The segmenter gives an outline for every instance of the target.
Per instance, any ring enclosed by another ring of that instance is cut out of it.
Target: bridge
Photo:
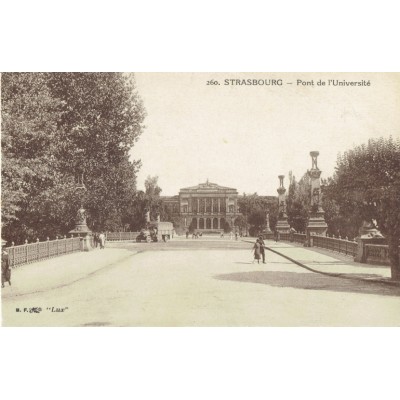
[[[252,247],[254,239],[237,240],[213,236],[195,239],[180,237],[166,243],[137,243],[132,240],[109,242],[104,250],[96,249],[89,252],[80,251],[12,268],[12,286],[6,286],[2,291],[2,305],[3,325],[8,326],[400,326],[400,286],[390,280],[390,267],[383,265],[372,265],[356,262],[348,255],[316,247],[308,248],[294,242],[266,240],[266,264],[253,263]]]

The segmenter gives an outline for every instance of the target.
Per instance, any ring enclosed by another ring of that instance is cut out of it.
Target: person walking
[[[103,232],[101,232],[99,236],[100,249],[104,249],[105,247],[105,240],[106,240],[105,236]]]
[[[5,248],[6,242],[7,241],[2,241],[2,245],[1,266],[1,287],[4,288],[4,282],[8,282],[11,287],[11,270],[10,266],[9,255]]]
[[[279,231],[276,229],[275,228],[274,235],[275,242],[276,244],[279,240]]]
[[[252,249],[252,250],[254,253],[254,258],[252,263],[254,263],[254,262],[256,259],[258,264],[260,259],[261,253],[261,246],[259,242],[259,239],[257,239]]]
[[[260,252],[262,257],[262,261],[265,265],[266,261],[265,263],[265,243],[262,236],[259,237],[260,248]]]

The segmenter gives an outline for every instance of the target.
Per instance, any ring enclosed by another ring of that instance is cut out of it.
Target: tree
[[[246,231],[247,227],[247,220],[242,214],[235,219],[234,225],[239,228],[240,235],[241,234],[242,234]]]
[[[270,220],[274,221],[275,204],[277,202],[276,198],[272,198],[260,196],[256,193],[248,195],[244,193],[242,197],[238,199],[238,203],[240,211],[245,219],[245,223],[243,225],[247,231],[249,225],[253,225],[249,228],[255,228],[255,230],[259,230],[265,226],[265,221],[267,211],[270,213]],[[260,217],[263,222],[260,224]]]
[[[231,232],[231,227],[228,221],[224,220],[222,223],[222,227],[225,233],[227,233]]]
[[[294,176],[290,176],[290,182],[288,190],[287,203],[287,211],[288,221],[289,225],[299,232],[304,232],[307,225],[309,210],[310,212],[310,193],[311,189],[310,178],[306,172],[298,183]]]
[[[379,230],[385,235],[388,245],[392,279],[400,281],[399,251],[400,229],[400,139],[395,140],[391,138],[370,139],[367,144],[360,145],[338,157],[335,175],[329,183],[329,188],[326,192],[338,204],[340,215],[345,215],[356,210],[359,221],[365,220],[367,221],[376,220]]]
[[[59,169],[60,161],[58,155],[58,124],[62,115],[62,103],[59,99],[53,98],[47,85],[46,74],[12,73],[4,73],[2,77],[2,221],[3,235],[10,241],[21,243],[26,239],[33,240],[37,237],[44,237],[63,233],[72,215],[73,202],[71,198],[73,187],[70,180],[71,176],[63,176]]]
[[[88,209],[94,228],[101,230],[111,230],[120,229],[128,217],[136,191],[136,174],[140,166],[140,162],[130,161],[130,150],[139,137],[143,129],[142,123],[145,116],[145,111],[141,100],[136,90],[133,74],[111,73],[55,73],[47,75],[48,85],[53,96],[61,100],[63,105],[63,112],[59,124],[60,136],[59,155],[62,171],[74,175],[84,174],[87,191]]]
[[[249,215],[248,220],[249,224],[253,226],[257,232],[262,231],[262,230],[265,226],[266,222],[266,213],[264,210],[260,209],[256,209]]]
[[[119,73],[4,73],[2,77],[2,205],[3,228],[6,238],[15,242],[66,233],[74,227],[76,213],[82,200],[90,216],[88,220],[89,226],[97,230],[115,229],[123,227],[133,210],[136,191],[136,174],[141,162],[130,161],[129,152],[143,129],[142,124],[145,114],[141,101],[136,91],[133,76]],[[83,199],[79,199],[75,191],[75,178],[83,176],[87,191]]]

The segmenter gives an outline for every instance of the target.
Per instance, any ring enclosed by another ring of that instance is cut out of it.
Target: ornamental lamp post
[[[276,228],[278,232],[283,233],[289,232],[290,226],[289,227],[286,211],[286,190],[283,183],[284,177],[284,175],[279,175],[278,177],[280,182],[280,186],[277,190],[278,194],[278,211],[279,209],[278,219],[277,223]]]
[[[90,240],[92,231],[88,228],[86,220],[87,216],[87,212],[83,207],[83,200],[86,189],[83,179],[83,172],[82,174],[78,174],[75,191],[76,194],[79,199],[80,207],[77,213],[76,218],[76,224],[74,229],[69,232],[71,234],[77,234],[81,238],[82,248],[83,251],[88,251],[91,249]]]
[[[321,185],[320,178],[322,171],[318,168],[317,161],[319,155],[319,151],[311,151],[310,154],[312,161],[312,165],[311,170],[308,170],[308,174],[311,180],[311,191],[310,195],[311,199],[311,208],[306,229],[306,239],[305,246],[309,247],[312,246],[312,235],[325,235],[327,229],[327,225],[324,218],[324,211],[322,207],[321,194]]]

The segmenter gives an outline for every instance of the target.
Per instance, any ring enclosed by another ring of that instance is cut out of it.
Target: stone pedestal
[[[91,236],[92,232],[91,231],[88,227],[86,221],[86,211],[82,208],[79,209],[77,216],[77,223],[74,229],[69,232],[70,234],[77,235],[81,238],[81,251],[88,251],[92,249],[91,242]]]
[[[366,247],[365,247],[367,244],[384,245],[386,244],[386,239],[382,237],[377,237],[375,238],[367,236],[365,237],[366,236],[362,237],[358,237],[355,239],[357,242],[357,253],[355,257],[354,256],[354,261],[362,263],[366,263]]]
[[[312,242],[312,236],[316,235],[325,236],[327,229],[327,225],[324,218],[324,213],[316,213],[310,215],[306,229],[306,239],[305,246],[308,247],[312,247],[313,243]]]
[[[267,212],[266,215],[266,226],[265,233],[269,234],[272,233],[271,228],[270,230],[270,225],[269,212]]]

